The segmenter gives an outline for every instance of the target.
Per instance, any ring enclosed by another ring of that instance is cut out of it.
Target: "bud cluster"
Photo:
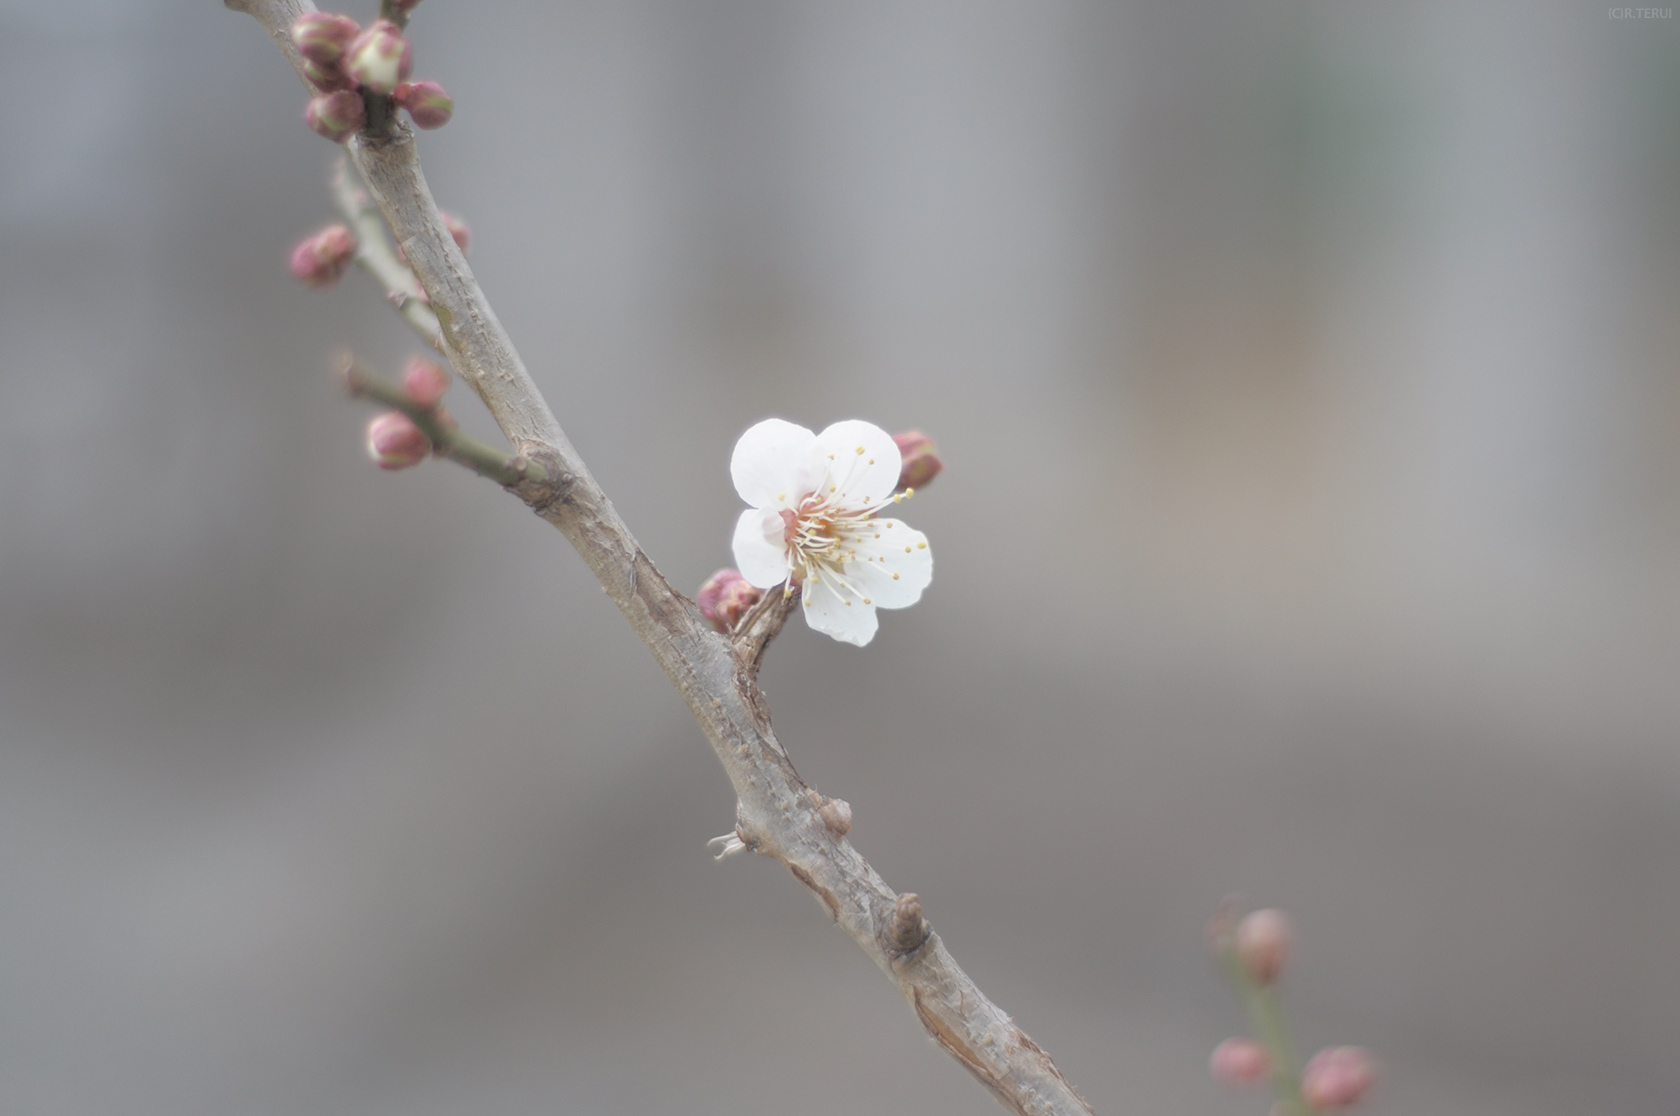
[[[432,440],[411,415],[398,411],[379,414],[370,422],[367,432],[367,448],[369,455],[381,469],[398,470],[421,464],[433,451]],[[403,394],[418,409],[415,413],[428,420],[429,427],[446,438],[455,422],[440,404],[452,381],[447,370],[427,359],[415,357],[405,367],[401,380]]]
[[[314,11],[301,16],[292,27],[292,39],[303,60],[303,70],[317,92],[304,113],[310,129],[338,143],[367,126],[369,97],[390,97],[390,103],[407,110],[416,126],[428,130],[445,125],[453,114],[453,101],[441,85],[432,81],[409,82],[414,49],[397,22],[383,19],[364,29],[348,16]],[[405,16],[420,0],[394,5],[398,14]]]
[[[1248,1002],[1265,1043],[1245,1038],[1227,1039],[1214,1050],[1208,1065],[1214,1079],[1229,1086],[1257,1085],[1271,1080],[1278,1090],[1278,1112],[1329,1113],[1355,1105],[1363,1099],[1374,1083],[1377,1068],[1368,1052],[1356,1047],[1331,1047],[1317,1052],[1296,1077],[1274,988],[1286,964],[1294,940],[1288,917],[1278,909],[1255,910],[1236,921],[1229,910],[1222,911],[1210,929],[1210,941]]]

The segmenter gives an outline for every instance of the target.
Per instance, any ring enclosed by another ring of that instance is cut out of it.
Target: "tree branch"
[[[444,352],[440,326],[412,272],[397,256],[391,245],[384,220],[351,170],[347,159],[341,159],[335,169],[332,182],[335,203],[355,234],[358,246],[355,262],[385,288],[387,299],[435,351]]]
[[[1090,1116],[1091,1110],[1039,1047],[963,973],[921,914],[919,899],[895,894],[843,836],[846,828],[798,775],[772,731],[767,703],[753,676],[765,642],[792,605],[786,597],[755,619],[740,645],[712,630],[691,600],[674,590],[647,557],[568,441],[481,291],[438,211],[420,169],[412,134],[400,122],[383,134],[351,137],[348,153],[416,275],[439,321],[444,353],[484,402],[522,457],[545,467],[545,481],[523,481],[512,489],[568,538],[681,695],[702,727],[738,796],[738,835],[749,848],[783,862],[909,1001],[927,1032],[1008,1107],[1024,1116]],[[299,14],[314,8],[305,0],[224,0],[257,18],[296,67],[300,61],[286,31]]]

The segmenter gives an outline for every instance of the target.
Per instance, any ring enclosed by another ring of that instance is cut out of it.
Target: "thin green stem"
[[[349,360],[341,374],[352,396],[368,399],[403,413],[426,435],[437,455],[456,462],[506,488],[525,482],[544,483],[551,479],[546,468],[538,462],[520,458],[462,433],[444,410],[417,404],[399,385],[373,375],[357,361]]]
[[[1228,977],[1243,999],[1258,1041],[1265,1050],[1275,1094],[1279,1103],[1279,1116],[1314,1116],[1313,1110],[1307,1106],[1302,1095],[1297,1056],[1274,988],[1254,981],[1245,970],[1233,949],[1227,947],[1220,951]]]

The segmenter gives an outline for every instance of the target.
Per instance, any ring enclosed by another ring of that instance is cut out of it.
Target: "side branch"
[[[521,457],[541,465],[551,482],[515,488],[539,515],[566,535],[681,695],[702,727],[738,795],[737,832],[746,846],[781,861],[904,995],[927,1031],[1008,1108],[1025,1116],[1090,1116],[1091,1109],[1062,1076],[1048,1056],[978,989],[921,917],[919,900],[893,892],[847,840],[827,800],[804,785],[772,731],[766,702],[753,677],[764,643],[787,615],[773,605],[744,630],[744,644],[715,633],[691,601],[673,589],[648,558],[564,435],[442,221],[419,166],[412,134],[400,123],[386,133],[352,136],[348,153],[422,286],[439,323],[444,354],[486,405]],[[298,66],[287,28],[313,5],[304,0],[226,0],[227,5],[252,14]]]
[[[444,347],[439,323],[411,271],[396,255],[390,244],[384,220],[355,177],[346,160],[340,160],[332,178],[335,203],[355,234],[358,245],[355,262],[385,288],[387,299],[434,350],[443,353]]]

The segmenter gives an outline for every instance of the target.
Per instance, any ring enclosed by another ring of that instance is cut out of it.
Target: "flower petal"
[[[780,419],[766,419],[748,429],[737,442],[731,461],[731,476],[740,497],[753,507],[796,506],[799,500],[815,489],[820,479],[815,435],[808,429]]]
[[[802,589],[802,602],[807,623],[812,629],[844,642],[864,647],[873,638],[878,626],[874,607],[863,603],[859,596],[832,582],[827,573],[808,578]]]
[[[879,427],[861,420],[845,420],[831,425],[815,437],[817,455],[828,465],[829,479],[821,482],[825,493],[830,485],[835,488],[837,501],[841,507],[861,507],[882,502],[891,496],[897,484],[901,466],[901,453],[892,438]]]
[[[843,569],[843,575],[875,608],[901,608],[916,603],[931,579],[932,559],[925,535],[894,519],[872,519],[862,523],[847,543],[852,556]]]
[[[771,507],[745,510],[738,519],[732,545],[736,566],[747,581],[755,587],[766,589],[784,582],[792,571],[787,547],[783,538],[784,524],[777,509]]]

